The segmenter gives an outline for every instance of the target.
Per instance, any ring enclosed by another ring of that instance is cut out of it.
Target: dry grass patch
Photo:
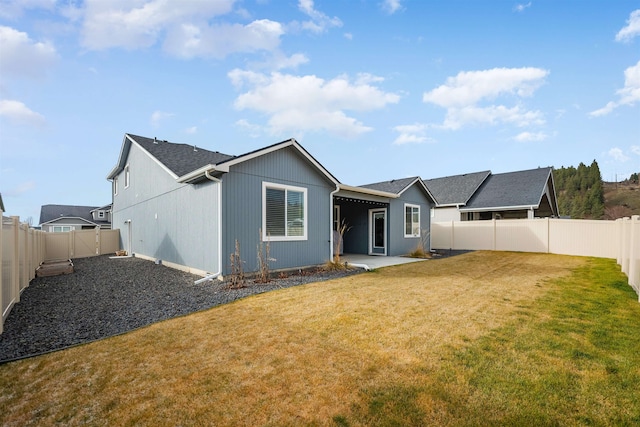
[[[426,422],[443,424],[467,419],[468,413],[456,413],[456,402],[471,408],[483,399],[474,398],[473,376],[467,371],[478,368],[463,356],[488,337],[499,341],[505,337],[491,333],[511,328],[533,316],[533,306],[554,288],[554,283],[586,263],[587,259],[538,254],[476,252],[453,258],[413,263],[341,279],[267,293],[189,316],[162,322],[132,333],[64,351],[0,366],[0,425],[37,425],[63,423],[69,425],[249,425],[421,425]],[[497,356],[496,364],[508,362]],[[527,370],[527,365],[509,368]]]

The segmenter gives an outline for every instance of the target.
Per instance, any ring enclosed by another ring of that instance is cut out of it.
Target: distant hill
[[[554,178],[560,215],[577,219],[614,219],[634,215],[640,215],[640,186],[637,173],[632,175],[629,179],[618,183],[611,183],[603,182],[597,162],[594,160],[588,167],[581,162],[577,168],[572,166],[565,168],[554,169]]]
[[[615,219],[623,217],[629,217],[632,215],[640,215],[640,184],[636,181],[627,180],[617,183],[612,183],[606,182],[603,184],[605,201],[605,212],[604,219]]]

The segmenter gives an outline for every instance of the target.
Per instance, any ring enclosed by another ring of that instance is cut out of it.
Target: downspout
[[[336,189],[330,193],[330,206],[329,204],[330,213],[330,262],[333,262],[335,254],[334,253],[334,241],[333,237],[334,235],[333,231],[334,213],[334,196],[340,189],[338,184],[336,184]]]
[[[221,180],[210,175],[209,171],[205,171],[205,177],[211,181],[215,182],[219,185],[218,194],[218,210],[217,214],[218,218],[218,272],[211,274],[199,279],[193,283],[197,285],[214,279],[221,275],[222,269],[222,209],[221,205],[222,201],[222,182]]]

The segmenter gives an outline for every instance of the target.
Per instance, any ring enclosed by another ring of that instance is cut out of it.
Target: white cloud
[[[374,86],[372,82],[381,82],[380,78],[364,74],[352,81],[346,76],[339,76],[331,80],[325,80],[314,75],[298,76],[275,72],[269,75],[244,70],[234,69],[227,75],[238,90],[247,86],[251,88],[236,98],[234,105],[239,110],[247,109],[257,111],[268,116],[268,131],[273,134],[281,134],[285,132],[325,131],[346,137],[355,137],[372,129],[356,119],[347,115],[345,111],[368,111],[384,108],[386,105],[399,102],[399,95],[385,92]]]
[[[549,72],[543,69],[527,67],[528,68],[496,68],[488,70],[478,71],[461,72],[454,77],[447,78],[446,83],[423,95],[423,101],[433,103],[442,107],[457,107],[473,105],[485,98],[491,99],[504,94],[511,94],[520,97],[531,96],[536,89],[542,85]]]
[[[627,21],[627,26],[623,27],[616,35],[615,40],[619,42],[629,42],[636,36],[640,35],[640,9],[631,12],[629,19]]]
[[[44,116],[31,110],[22,102],[14,100],[0,100],[0,116],[5,117],[11,122],[17,124],[21,124],[40,127],[44,126],[46,122]]]
[[[446,129],[458,129],[469,124],[488,124],[493,125],[500,122],[513,124],[519,126],[539,125],[544,123],[544,118],[542,113],[538,111],[529,111],[518,105],[510,108],[504,105],[496,104],[485,106],[477,105],[484,101],[494,102],[498,97],[505,96],[515,97],[519,102],[521,98],[532,96],[536,89],[544,83],[544,78],[550,73],[546,70],[528,67],[529,68],[496,68],[488,70],[463,72],[453,77],[449,77],[443,85],[423,94],[423,101],[445,108],[447,112],[442,127]]]
[[[153,112],[150,118],[150,122],[153,127],[158,127],[162,121],[171,117],[175,116],[175,114],[161,111],[158,110]]]
[[[344,37],[348,40],[353,40],[353,34],[351,33],[344,33]]]
[[[616,93],[620,98],[616,101],[610,101],[603,107],[588,114],[592,117],[597,117],[607,115],[620,106],[633,106],[636,102],[640,101],[640,61],[634,65],[629,67],[624,71],[625,79],[625,84],[623,88],[616,91]]]
[[[1,70],[4,75],[15,76],[41,77],[57,61],[58,57],[55,47],[49,42],[36,42],[30,39],[27,33],[22,32],[6,26],[0,26],[0,57],[2,57]]]
[[[393,144],[398,145],[432,142],[434,142],[434,140],[426,136],[426,132],[429,125],[417,123],[410,125],[402,125],[396,126],[392,129],[399,133],[398,137],[393,141]]]
[[[621,162],[625,162],[629,160],[629,157],[626,156],[620,148],[615,147],[611,149],[610,149],[608,153],[610,157],[611,157],[615,160]]]
[[[543,132],[530,132],[526,131],[517,135],[514,139],[519,142],[529,142],[542,141],[547,139],[548,135]]]
[[[640,156],[640,146],[636,145],[632,145],[634,146],[631,146],[630,150],[633,154],[638,155]]]
[[[322,33],[331,27],[341,27],[343,24],[339,18],[335,17],[331,18],[322,12],[315,9],[313,0],[299,0],[298,5],[299,10],[311,18],[311,20],[303,22],[300,26],[304,29],[316,33]]]
[[[402,6],[400,0],[384,0],[382,4],[382,8],[385,12],[389,14],[393,14],[399,10],[400,10]]]
[[[185,128],[185,133],[190,134],[196,134],[198,129],[197,130],[197,126],[193,126],[186,129]]]
[[[518,12],[522,12],[528,8],[531,7],[532,3],[533,2],[529,2],[525,4],[518,4],[514,7],[514,11]]]
[[[228,23],[208,24],[213,18],[227,14],[232,11],[235,0],[201,1],[197,0],[181,1],[178,8],[174,2],[166,0],[116,0],[112,1],[88,0],[85,6],[85,17],[82,29],[82,45],[89,50],[99,50],[113,48],[122,48],[130,50],[148,48],[162,42],[163,49],[171,55],[182,58],[207,57],[222,58],[232,53],[239,52],[271,51],[278,47],[284,30],[280,23],[265,19],[252,21],[248,24]]]
[[[186,59],[197,57],[206,57],[223,58],[232,53],[241,52],[248,53],[261,50],[270,51],[274,50],[280,45],[280,37],[284,32],[282,25],[278,22],[267,20],[256,20],[246,25],[236,24],[228,24],[212,26],[188,24],[183,24],[170,29],[163,45],[164,50],[174,56]]]

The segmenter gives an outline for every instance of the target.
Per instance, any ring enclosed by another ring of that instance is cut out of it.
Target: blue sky
[[[484,170],[497,173],[548,166],[575,166],[597,160],[605,180],[623,179],[640,170],[640,1],[538,0],[527,1],[311,0],[182,0],[0,0],[0,190],[8,213],[38,223],[41,204],[102,205],[111,202],[111,186],[105,177],[116,163],[125,132],[190,144],[228,154],[240,154],[293,137],[343,183],[357,185],[412,176],[431,178]]]

